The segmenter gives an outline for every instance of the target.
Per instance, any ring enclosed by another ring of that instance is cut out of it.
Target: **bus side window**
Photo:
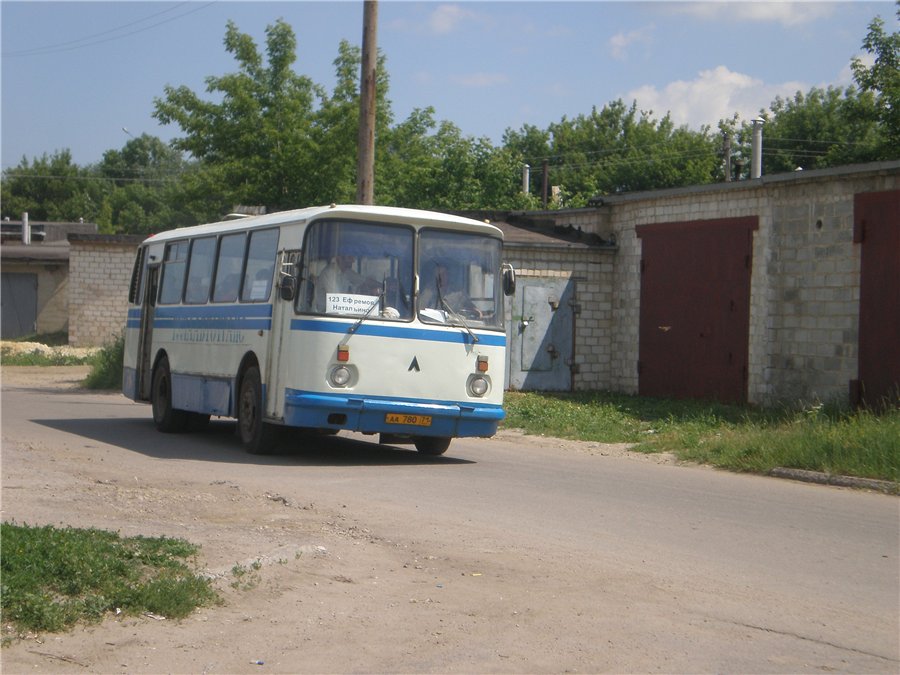
[[[240,272],[243,261],[246,237],[244,233],[237,233],[222,236],[220,242],[216,265],[215,279],[212,298],[213,302],[233,302],[237,300],[240,283]]]
[[[216,239],[212,237],[204,237],[193,241],[188,262],[188,280],[185,292],[185,303],[204,304],[208,301]]]
[[[241,302],[263,302],[268,300],[270,296],[276,258],[276,252],[278,241],[278,229],[256,231],[251,234],[246,267],[242,289]]]
[[[184,284],[186,263],[189,245],[188,241],[169,243],[166,247],[159,300],[159,304],[176,304],[181,301]]]

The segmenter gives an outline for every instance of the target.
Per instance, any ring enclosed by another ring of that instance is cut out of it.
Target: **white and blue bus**
[[[236,418],[241,442],[252,454],[269,452],[289,428],[326,433],[348,430],[379,435],[382,443],[412,443],[421,454],[443,454],[454,437],[492,437],[502,419],[507,339],[504,327],[504,296],[514,292],[515,274],[502,260],[502,233],[497,227],[476,220],[426,211],[383,207],[331,205],[236,219],[164,232],[147,238],[138,248],[130,287],[125,342],[123,392],[130,400],[151,402],[155,426],[164,433],[203,428],[212,416]]]

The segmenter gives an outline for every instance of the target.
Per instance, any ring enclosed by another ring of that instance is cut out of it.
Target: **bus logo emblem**
[[[420,367],[417,360],[417,357],[414,357],[408,369],[408,372],[411,371],[415,370],[416,372],[420,372]]]

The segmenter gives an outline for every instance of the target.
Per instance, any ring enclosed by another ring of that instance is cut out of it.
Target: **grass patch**
[[[507,417],[503,426],[522,429],[527,433],[601,442],[628,442],[636,444],[635,450],[646,452],[673,452],[679,459],[705,463],[732,470],[765,473],[776,467],[804,469],[842,475],[900,481],[900,409],[895,407],[878,414],[864,410],[853,411],[834,406],[818,405],[794,409],[765,409],[697,401],[665,400],[595,392],[569,394],[521,392],[509,392],[506,398]]]
[[[185,562],[196,556],[199,547],[179,539],[140,537],[121,537],[116,533],[94,529],[39,527],[4,522],[0,524],[2,587],[2,610],[4,623],[10,623],[19,631],[51,632],[64,630],[79,622],[98,622],[109,612],[118,610],[130,614],[149,612],[169,618],[184,618],[197,607],[215,603],[217,596],[208,579],[196,575]]]
[[[90,372],[85,380],[84,385],[90,389],[117,389],[122,386],[124,349],[124,336],[119,335],[113,342],[106,345],[97,352],[92,359]]]
[[[91,364],[94,356],[91,350],[75,349],[64,346],[50,346],[40,343],[4,343],[0,350],[0,362],[5,366],[68,366],[87,365]]]

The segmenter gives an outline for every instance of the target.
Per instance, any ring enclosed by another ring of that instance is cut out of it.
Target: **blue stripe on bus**
[[[465,344],[471,342],[471,337],[464,329],[457,327],[452,331],[442,331],[423,328],[363,322],[358,328],[355,334],[380,337],[456,343]],[[302,319],[293,319],[290,326],[291,330],[345,334],[352,324],[339,322]],[[480,344],[491,346],[506,346],[506,334],[487,334],[478,332],[477,336]]]
[[[219,329],[271,330],[272,304],[256,304],[236,305],[211,305],[156,307],[154,314],[154,328],[167,329],[184,329],[188,328]]]
[[[127,310],[126,328],[139,328],[141,320],[142,312],[142,308],[131,308]]]

